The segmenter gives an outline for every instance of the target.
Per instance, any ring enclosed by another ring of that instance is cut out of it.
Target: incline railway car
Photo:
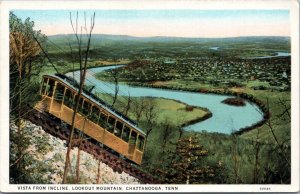
[[[103,145],[109,148],[137,164],[141,164],[145,142],[145,133],[137,127],[135,123],[131,120],[115,110],[103,101],[88,91],[84,90],[79,100],[79,108],[75,118],[75,128],[79,130],[87,136],[94,139],[101,145]],[[73,109],[75,105],[79,88],[78,83],[63,74],[58,74],[54,75],[44,75],[40,91],[41,99],[35,106],[35,109],[39,111],[46,112],[60,119],[69,125],[72,124]]]

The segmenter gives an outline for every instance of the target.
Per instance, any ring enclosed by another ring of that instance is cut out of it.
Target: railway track
[[[85,139],[81,140],[78,134],[74,134],[73,147],[80,147],[84,151],[92,155],[97,159],[101,161],[109,166],[116,172],[120,173],[124,172],[138,179],[145,184],[156,184],[159,182],[153,177],[143,172],[139,169],[134,166],[123,159],[111,153],[102,147],[91,142]],[[27,119],[32,122],[42,127],[44,131],[54,136],[67,141],[69,140],[70,130],[66,127],[62,126],[61,122],[58,121],[50,117],[50,115],[33,110],[27,115]]]

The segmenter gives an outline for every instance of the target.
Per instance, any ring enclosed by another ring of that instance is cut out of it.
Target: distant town
[[[252,89],[257,90],[269,89],[279,91],[286,91],[290,89],[291,78],[290,63],[290,58],[286,57],[269,58],[261,59],[226,59],[202,57],[196,57],[172,59],[162,57],[155,59],[137,60],[127,67],[122,68],[120,71],[120,79],[124,79],[133,82],[151,82],[156,81],[181,80],[195,81],[206,84],[210,84],[216,87],[235,87],[233,86],[241,87],[247,82],[256,80],[262,83],[251,87]]]

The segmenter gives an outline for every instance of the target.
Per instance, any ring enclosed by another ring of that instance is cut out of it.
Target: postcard
[[[299,2],[294,0],[249,0],[149,1],[1,1],[1,39],[0,50],[1,72],[0,185],[1,192],[182,192],[299,192]]]

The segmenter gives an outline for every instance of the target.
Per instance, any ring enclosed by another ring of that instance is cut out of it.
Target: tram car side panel
[[[138,164],[141,164],[145,141],[145,136],[141,131],[122,119],[116,116],[111,112],[90,99],[86,95],[82,95],[79,101],[79,107],[75,119],[75,128],[80,130],[88,136],[107,146],[132,161]],[[44,76],[40,93],[42,100],[36,104],[35,109],[49,113],[60,119],[70,125],[72,124],[73,109],[77,98],[77,93],[76,89],[56,77],[50,76]]]

